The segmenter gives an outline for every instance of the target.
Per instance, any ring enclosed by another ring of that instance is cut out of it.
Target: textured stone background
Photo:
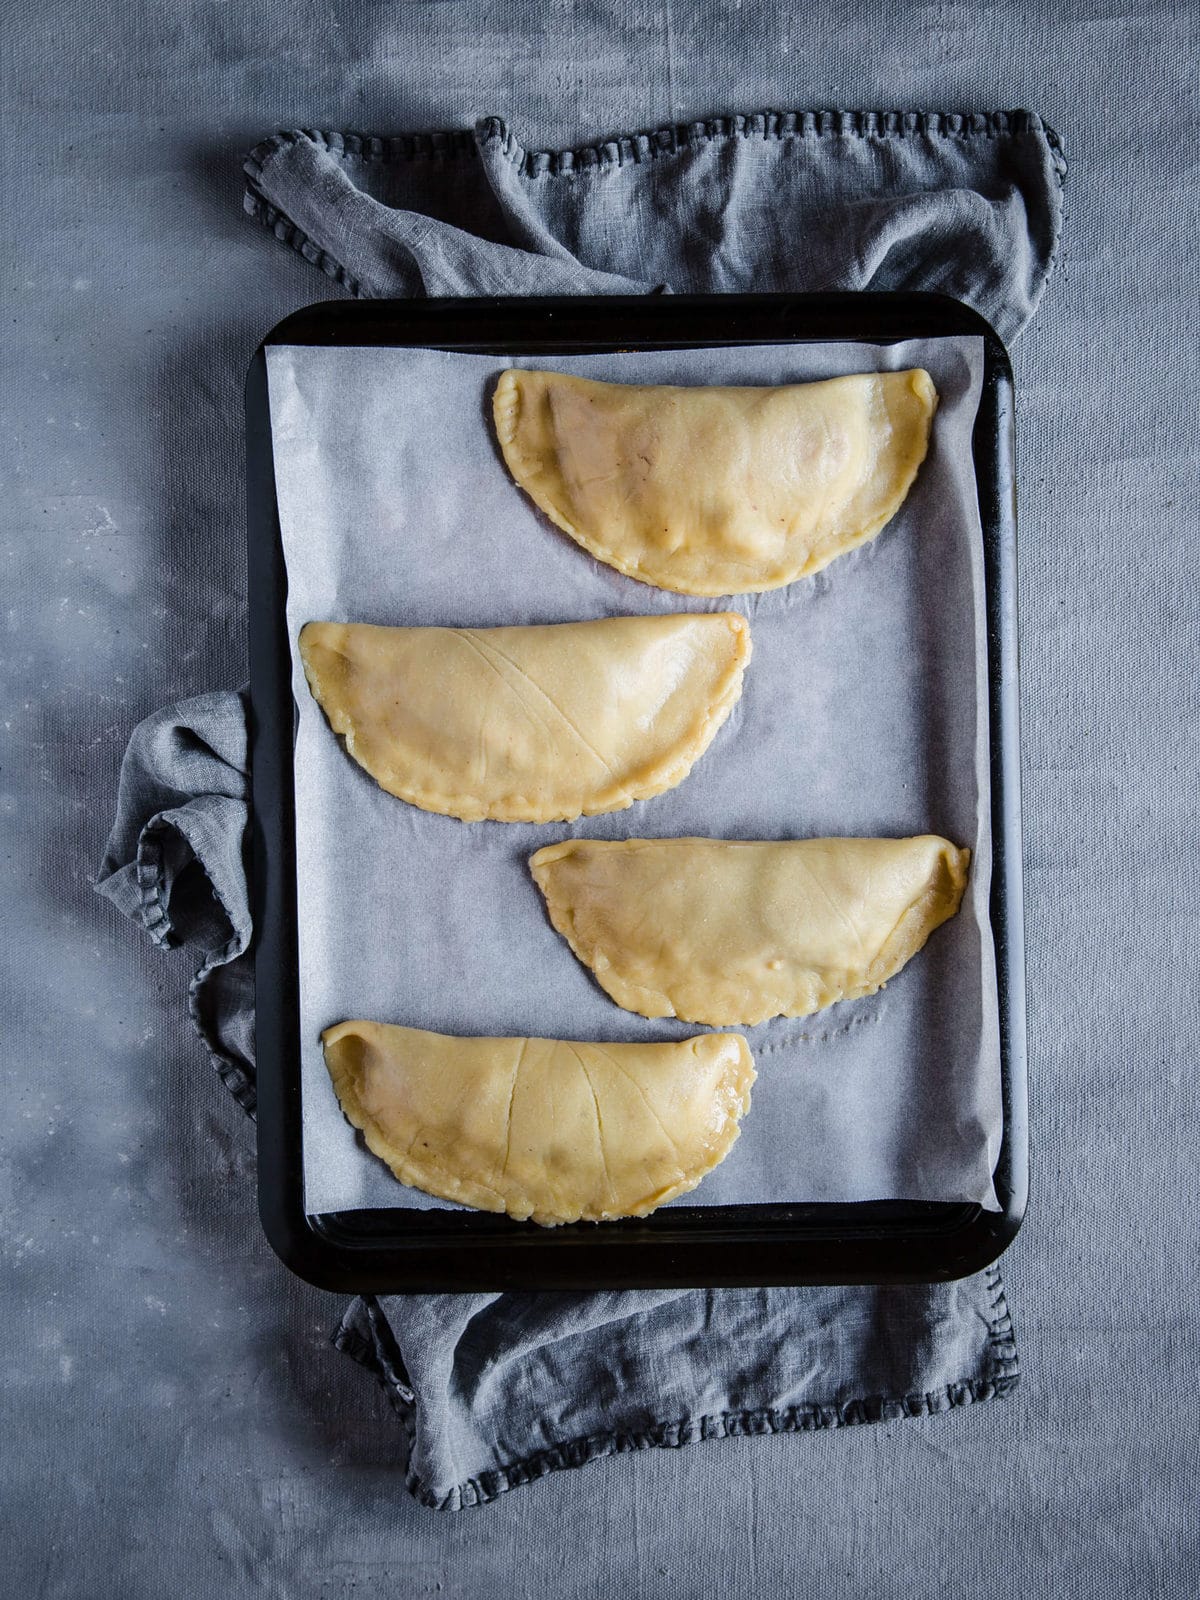
[[[20,1],[9,8],[0,157],[12,250],[5,253],[3,754],[0,763],[4,1116],[0,1125],[0,1292],[5,1296],[0,1514],[10,1592],[48,1597],[343,1596],[359,1589],[414,1596],[821,1594],[839,1596],[1194,1594],[1200,1572],[1196,1422],[1197,876],[1198,550],[1197,7],[1015,4],[789,8],[745,3],[325,3]],[[185,1017],[186,958],[159,955],[92,894],[123,743],[135,720],[172,697],[244,680],[240,382],[256,340],[283,314],[333,287],[241,216],[239,156],[266,131],[295,124],[385,132],[459,126],[496,111],[534,148],[726,111],[836,106],[971,110],[1028,105],[1058,129],[1072,164],[1058,278],[1014,356],[1020,397],[1023,664],[1034,1190],[1029,1218],[1005,1265],[1025,1375],[1012,1400],[938,1418],[827,1435],[727,1441],[600,1462],[451,1519],[410,1504],[395,1469],[399,1431],[370,1380],[326,1344],[338,1302],[292,1280],[264,1244],[255,1213],[252,1131],[209,1070]]]

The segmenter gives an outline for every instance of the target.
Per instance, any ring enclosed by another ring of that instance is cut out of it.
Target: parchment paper
[[[884,346],[843,343],[521,360],[387,348],[269,348],[269,389],[299,723],[295,751],[304,1164],[308,1211],[446,1205],[396,1182],[343,1118],[322,1061],[320,1030],[356,1016],[445,1032],[613,1040],[678,1039],[699,1031],[695,1025],[646,1020],[616,1007],[550,926],[525,862],[537,847],[563,838],[698,835],[750,838],[940,833],[975,852],[963,909],[878,996],[746,1030],[759,1074],[741,1136],[726,1160],[681,1205],[900,1198],[996,1202],[991,1179],[1002,1123],[994,954],[987,914],[990,862],[982,545],[970,442],[982,381],[982,341],[960,337]],[[940,393],[930,452],[904,507],[876,540],[812,578],[762,596],[706,601],[652,589],[597,563],[545,519],[509,478],[491,430],[490,394],[506,364],[629,382],[772,384],[922,364]],[[422,812],[383,792],[344,752],[308,691],[294,640],[307,619],[482,626],[737,608],[750,618],[754,648],[741,702],[689,777],[669,794],[572,825],[470,824]]]

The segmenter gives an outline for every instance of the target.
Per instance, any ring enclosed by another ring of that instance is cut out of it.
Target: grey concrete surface
[[[1198,357],[1196,6],[903,3],[801,10],[758,4],[649,3],[233,4],[18,0],[7,12],[3,94],[5,558],[0,843],[4,1116],[0,1120],[0,1291],[4,1298],[0,1511],[8,1592],[49,1597],[586,1596],[832,1595],[837,1597],[1192,1595],[1200,1578],[1196,1182],[1197,1075]],[[135,720],[169,698],[244,679],[240,378],[256,341],[285,311],[334,291],[323,278],[241,217],[239,155],[267,130],[292,124],[384,132],[464,125],[484,111],[508,117],[531,148],[736,109],[1031,107],[1059,130],[1072,165],[1059,276],[1014,356],[1020,396],[1023,663],[1034,1189],[1029,1219],[1005,1264],[1025,1375],[1011,1400],[931,1419],[825,1435],[727,1441],[603,1461],[453,1518],[420,1510],[402,1491],[397,1427],[369,1379],[326,1345],[339,1303],[288,1278],[257,1229],[251,1130],[209,1070],[184,1014],[186,961],[157,954],[92,894],[123,742]]]

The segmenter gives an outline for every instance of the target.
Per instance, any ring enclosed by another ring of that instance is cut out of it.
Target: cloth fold
[[[500,118],[484,118],[470,131],[392,138],[293,130],[264,141],[246,158],[246,210],[355,295],[384,296],[872,289],[940,290],[973,305],[1010,341],[1031,317],[1055,263],[1065,163],[1057,137],[1033,114],[1019,111],[971,117],[924,113],[760,113],[638,133],[569,151],[527,151]],[[409,1490],[425,1504],[449,1510],[480,1503],[547,1472],[627,1450],[741,1433],[797,1431],[936,1412],[1007,1393],[1018,1380],[1017,1353],[998,1268],[951,1285],[359,1298],[347,1309],[334,1342],[374,1371],[402,1417]],[[123,764],[115,820],[96,889],[165,948],[185,943],[202,957],[190,990],[190,1012],[224,1080],[246,1111],[254,1112],[252,932],[246,853],[248,798],[245,694],[208,694],[163,710],[135,729]]]
[[[766,112],[665,127],[571,150],[529,152],[501,118],[485,117],[467,132],[384,139],[311,130],[282,133],[259,144],[246,160],[246,209],[299,252],[358,296],[619,293],[667,287],[677,292],[926,289],[951,294],[977,309],[1010,341],[1033,313],[1054,265],[1065,163],[1059,139],[1035,114],[1014,110],[983,115],[885,112]]]
[[[405,1484],[422,1504],[460,1510],[557,1470],[629,1450],[741,1434],[803,1431],[938,1412],[1007,1393],[1018,1380],[1018,1358],[998,1268],[956,1284],[875,1287],[358,1297],[333,1336],[337,1346],[373,1371],[401,1416],[408,1455]],[[95,887],[166,949],[186,945],[203,957],[190,989],[192,1016],[226,1085],[249,1113],[254,1111],[252,928],[245,859],[247,762],[245,693],[209,693],[154,714],[134,731],[121,769],[117,817]]]
[[[417,1500],[436,1509],[464,1509],[560,1469],[640,1448],[677,1446],[712,1438],[811,1431],[937,1413],[1006,1394],[1017,1382],[1017,1356],[998,1267],[962,1283],[887,1287],[428,1297],[353,1302],[334,1342],[377,1374],[405,1425],[409,1454],[406,1484]]]
[[[189,1011],[226,1087],[250,1115],[255,1112],[253,962],[248,952],[252,934],[248,850],[248,695],[217,692],[189,699],[150,716],[134,730],[121,767],[116,818],[94,887],[123,914],[139,924],[164,949],[188,945],[204,956],[189,988]]]

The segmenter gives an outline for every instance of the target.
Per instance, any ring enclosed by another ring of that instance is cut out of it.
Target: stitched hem
[[[415,1398],[399,1348],[388,1324],[373,1296],[361,1296],[352,1301],[331,1340],[333,1346],[376,1374],[392,1399],[403,1406],[411,1406]],[[366,1331],[361,1325],[364,1318],[367,1324]]]
[[[770,1408],[711,1414],[652,1424],[645,1429],[597,1433],[581,1436],[476,1475],[440,1494],[410,1466],[404,1482],[412,1497],[430,1509],[456,1511],[493,1501],[505,1492],[560,1470],[572,1469],[602,1458],[647,1448],[676,1448],[706,1439],[818,1431],[875,1422],[938,1414],[972,1404],[1004,1397],[1018,1387],[1019,1375],[1015,1342],[998,1266],[985,1270],[990,1293],[988,1370],[982,1379],[967,1378],[932,1391],[859,1397],[839,1404]],[[332,1340],[335,1346],[375,1374],[402,1423],[410,1458],[415,1434],[415,1399],[389,1326],[371,1297],[353,1302]]]
[[[483,117],[474,131],[461,129],[385,137],[317,129],[283,131],[256,144],[242,163],[248,181],[243,198],[244,209],[283,242],[357,298],[363,296],[362,285],[337,258],[328,253],[268,199],[261,185],[266,162],[302,138],[336,157],[370,161],[453,161],[475,156],[482,145],[494,146],[527,179],[606,167],[618,168],[688,151],[722,139],[778,141],[852,137],[879,139],[916,136],[954,138],[1043,137],[1050,149],[1054,176],[1061,191],[1068,170],[1059,136],[1035,113],[1023,110],[976,113],[828,110],[739,114],[668,125],[588,145],[556,150],[527,151],[502,117]]]
[[[985,1281],[992,1297],[989,1303],[989,1353],[995,1372],[995,1381],[1013,1386],[1019,1379],[1019,1363],[1014,1330],[1005,1295],[999,1267],[993,1264],[985,1270]]]
[[[274,236],[347,290],[353,296],[363,298],[361,284],[340,263],[274,207],[248,189],[244,198],[244,208],[248,215],[260,221]]]
[[[1042,133],[1051,152],[1052,162],[1055,175],[1061,190],[1069,171],[1069,165],[1063,145],[1056,131],[1042,120],[1037,118]]]
[[[1046,136],[1061,160],[1061,144],[1035,113],[1022,110],[975,113],[816,110],[785,112],[767,110],[672,124],[571,149],[527,151],[501,117],[483,118],[479,125],[480,142],[499,144],[504,156],[527,177],[607,166],[622,166],[691,150],[715,141],[730,139],[774,141],[844,137],[887,138],[914,136],[963,138],[972,137]]]
[[[1050,153],[1052,169],[1060,202],[1052,217],[1053,234],[1044,272],[1035,306],[1039,303],[1041,295],[1055,274],[1062,246],[1063,224],[1063,197],[1069,166],[1064,149],[1057,133],[1044,123],[1042,129]]]
[[[399,162],[424,160],[447,161],[477,155],[478,146],[472,130],[456,130],[384,137],[315,129],[281,131],[257,144],[242,162],[248,180],[243,199],[244,210],[278,238],[356,297],[363,297],[362,285],[338,259],[325,250],[266,198],[262,188],[263,167],[270,159],[302,138],[338,158]]]
[[[256,1081],[251,1071],[222,1047],[205,1011],[203,993],[205,981],[213,971],[242,955],[249,942],[235,931],[226,943],[208,955],[188,986],[188,1010],[192,1023],[208,1051],[220,1080],[251,1119],[256,1115]],[[173,950],[183,942],[175,931],[167,908],[161,834],[167,826],[182,833],[177,825],[155,821],[145,827],[137,843],[136,876],[141,901],[140,912],[143,925],[160,948]],[[233,922],[210,877],[210,888],[231,926]]]
[[[406,1472],[405,1485],[414,1498],[431,1509],[455,1511],[491,1502],[510,1489],[538,1480],[554,1471],[577,1468],[594,1460],[647,1448],[678,1448],[700,1440],[820,1431],[868,1423],[937,1414],[1005,1395],[1015,1387],[1016,1376],[1003,1379],[965,1379],[932,1392],[858,1398],[839,1405],[818,1405],[702,1415],[633,1431],[587,1435],[474,1476],[439,1496],[413,1469]],[[412,1406],[399,1403],[396,1408],[411,1414]]]
[[[303,138],[335,155],[367,160],[450,160],[474,155],[478,148],[473,129],[461,129],[389,136],[381,136],[316,129],[285,130],[263,140],[251,150],[244,162],[244,170],[257,181],[261,177],[262,165],[278,150]]]
[[[190,983],[188,991],[188,1011],[193,1024],[208,1051],[215,1069],[224,1086],[251,1119],[256,1119],[257,1099],[256,1078],[244,1063],[224,1050],[206,1014],[203,995],[205,981],[214,969],[229,962],[243,954],[238,936],[234,935],[226,945],[207,959]]]
[[[1056,169],[1067,170],[1060,138],[1036,113],[1023,110],[968,113],[886,110],[805,110],[785,112],[768,110],[664,125],[584,145],[558,149],[526,150],[503,117],[481,117],[476,130],[460,129],[404,135],[382,136],[317,129],[283,131],[255,145],[243,163],[246,174],[258,186],[265,162],[284,147],[303,138],[333,155],[371,161],[455,160],[476,155],[480,143],[500,143],[505,156],[530,176],[585,167],[629,164],[726,138],[775,140],[830,137],[968,137],[1043,136],[1054,153]]]
[[[182,941],[175,932],[167,909],[165,893],[165,876],[162,863],[162,846],[156,824],[151,823],[143,831],[138,841],[135,865],[135,878],[139,892],[140,916],[143,926],[157,945],[168,950],[178,948]]]

